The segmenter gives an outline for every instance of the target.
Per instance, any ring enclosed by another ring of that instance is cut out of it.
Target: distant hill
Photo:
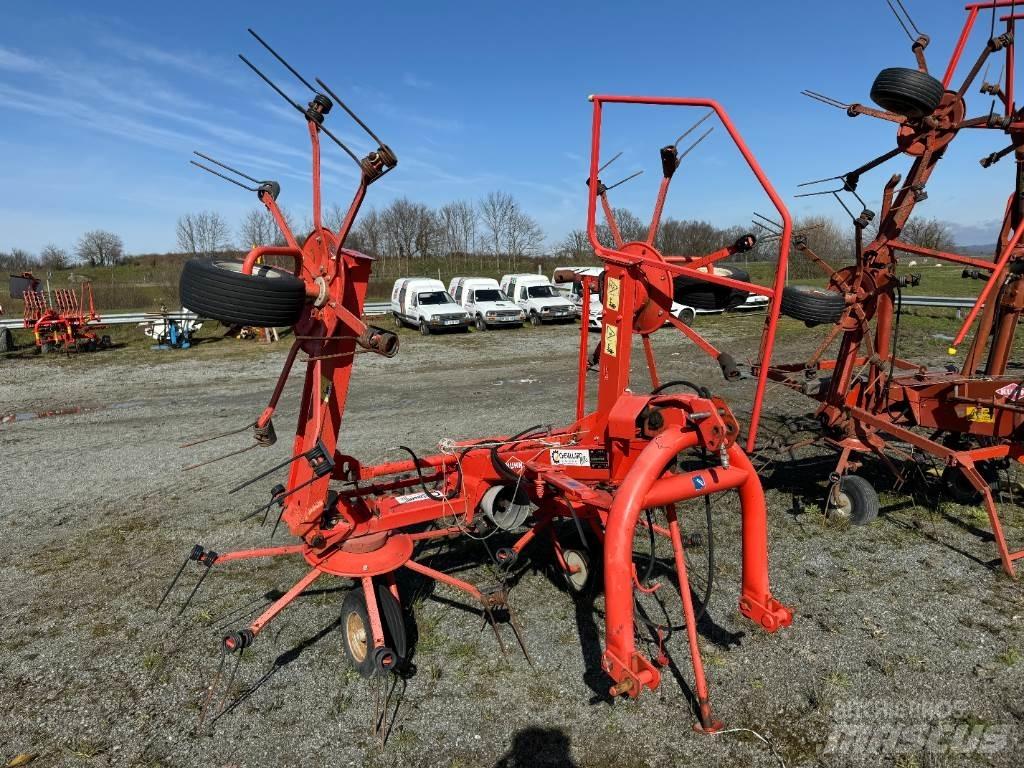
[[[965,255],[986,256],[990,256],[995,252],[996,244],[992,244],[991,244],[956,246],[953,250]]]

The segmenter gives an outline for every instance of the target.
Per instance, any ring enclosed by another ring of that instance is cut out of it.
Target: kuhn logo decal
[[[511,458],[507,463],[508,468],[517,473],[521,473],[524,468],[524,463],[520,460],[515,458]]]

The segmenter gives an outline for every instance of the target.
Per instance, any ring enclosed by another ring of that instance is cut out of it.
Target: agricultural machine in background
[[[178,349],[190,349],[192,342],[192,335],[201,329],[203,324],[202,319],[189,316],[172,316],[164,305],[161,305],[160,312],[147,314],[144,319],[139,325],[145,335],[155,342],[151,349],[163,351]]]
[[[580,329],[579,377],[574,420],[564,426],[534,425],[510,434],[464,439],[441,436],[436,454],[421,456],[405,447],[410,459],[372,465],[346,453],[338,438],[355,357],[368,352],[390,358],[399,352],[398,336],[361,320],[373,260],[344,245],[369,186],[397,167],[397,157],[320,79],[316,88],[252,33],[313,95],[305,107],[294,101],[244,57],[240,58],[305,118],[312,149],[312,230],[301,248],[277,206],[280,185],[241,173],[205,155],[198,166],[256,193],[277,223],[288,245],[255,247],[242,261],[220,258],[191,260],[180,277],[183,304],[202,315],[227,323],[294,327],[294,340],[267,407],[252,424],[197,443],[253,430],[254,442],[211,461],[276,442],[273,418],[290,371],[299,360],[305,364],[305,383],[290,457],[232,490],[238,490],[287,469],[287,481],[271,488],[268,503],[245,516],[267,521],[272,512],[297,543],[221,553],[196,544],[159,601],[162,606],[190,563],[200,574],[179,612],[183,612],[213,567],[240,560],[288,556],[305,563],[305,574],[253,622],[223,637],[221,662],[205,696],[203,721],[219,698],[215,719],[231,709],[219,690],[226,673],[229,691],[243,653],[292,601],[324,574],[354,581],[342,604],[340,626],[345,655],[366,678],[405,670],[410,655],[409,608],[396,576],[401,572],[461,591],[477,605],[504,648],[497,623],[507,620],[524,652],[526,639],[515,621],[508,597],[523,555],[552,556],[572,591],[605,589],[606,627],[603,667],[609,678],[609,695],[634,697],[658,686],[668,657],[660,647],[653,660],[637,647],[636,595],[658,589],[638,576],[633,553],[636,533],[659,535],[670,542],[692,662],[698,730],[716,731],[704,675],[677,503],[737,490],[743,519],[740,612],[769,633],[791,624],[792,612],[773,597],[769,587],[765,498],[758,477],[739,442],[740,426],[723,399],[685,381],[660,381],[650,338],[668,320],[720,363],[728,378],[737,372],[731,357],[670,316],[674,277],[696,278],[766,296],[771,300],[759,360],[768,363],[781,301],[782,277],[769,289],[701,270],[747,242],[703,256],[661,255],[651,242],[598,243],[595,213],[599,192],[601,114],[606,105],[642,104],[708,108],[718,116],[783,219],[786,237],[780,238],[780,277],[785,275],[790,216],[722,108],[711,100],[594,96],[587,232],[606,269],[596,404],[587,404],[587,317]],[[335,142],[358,166],[361,180],[339,230],[321,225],[320,134]],[[493,551],[498,582],[479,586],[427,565],[429,549],[447,541],[486,539],[499,532],[509,544]],[[325,119],[340,105],[378,146],[361,159],[326,128]],[[653,388],[646,395],[629,388],[634,336],[641,336]],[[675,166],[669,146],[661,152],[665,179],[651,223],[654,232]],[[753,443],[767,378],[766,364],[758,381],[748,440]],[[290,269],[257,262],[273,257],[287,258]],[[225,659],[236,656],[228,674]]]
[[[41,291],[39,280],[28,271],[19,275],[10,275],[10,294],[12,298],[20,298],[24,304],[23,324],[26,329],[32,330],[37,353],[47,353],[57,351],[93,351],[111,346],[110,336],[96,334],[104,327],[95,309],[91,282],[84,281],[78,293],[72,288],[60,288],[49,291]]]
[[[1004,571],[1014,576],[1014,562],[1024,556],[1007,545],[996,501],[1011,465],[1024,460],[1024,371],[1010,372],[1010,353],[1024,302],[1024,114],[1015,105],[1015,24],[1022,17],[1011,0],[969,3],[967,19],[941,81],[929,74],[924,52],[930,39],[919,31],[902,6],[890,5],[911,40],[918,67],[882,69],[871,88],[871,98],[881,109],[840,102],[812,91],[805,94],[857,116],[867,115],[896,125],[896,147],[848,173],[808,184],[827,184],[836,188],[810,194],[833,194],[853,217],[856,263],[839,269],[828,264],[798,239],[795,244],[828,278],[827,289],[788,286],[783,295],[783,313],[812,325],[830,325],[828,334],[808,362],[772,367],[771,377],[818,400],[819,435],[789,449],[812,443],[831,447],[840,454],[826,499],[826,510],[846,514],[853,523],[866,524],[878,514],[878,496],[868,480],[856,473],[863,455],[875,455],[895,476],[898,486],[923,473],[922,462],[941,461],[945,485],[958,500],[984,504]],[[964,130],[985,130],[1004,135],[1010,144],[980,160],[986,169],[1012,153],[1016,162],[1013,188],[1006,205],[992,261],[922,247],[900,239],[908,220],[927,195],[927,182],[954,139]],[[985,285],[952,342],[950,355],[970,336],[966,357],[960,366],[931,368],[903,357],[899,345],[901,289],[918,283],[919,275],[897,274],[897,255],[903,252],[964,266],[964,276],[985,279]],[[875,235],[867,234],[876,216],[856,193],[863,174],[902,154],[913,160],[905,180],[898,173],[885,182]],[[970,34],[980,14],[991,10],[990,38],[959,86],[951,86]],[[982,82],[979,91],[991,99],[991,108],[969,118],[964,96],[996,54],[1003,58],[1001,82]],[[862,210],[854,216],[841,197],[854,198]],[[826,357],[838,338],[836,357]]]

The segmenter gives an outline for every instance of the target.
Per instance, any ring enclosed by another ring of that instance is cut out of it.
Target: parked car
[[[449,284],[448,291],[455,301],[467,311],[477,330],[483,331],[495,326],[506,327],[511,326],[522,327],[525,320],[525,312],[503,293],[497,279],[481,277],[453,277]]]
[[[730,312],[748,312],[766,309],[769,304],[769,300],[767,296],[751,293],[746,297],[745,301],[729,308]]]
[[[559,267],[554,271],[553,282],[558,292],[572,301],[580,314],[582,303],[582,278],[588,276],[596,279],[590,295],[588,322],[588,329],[593,330],[600,330],[603,316],[603,267]],[[698,312],[693,307],[673,302],[670,310],[671,314],[689,326]]]
[[[420,277],[410,277],[395,280],[391,296],[391,311],[397,326],[410,325],[418,328],[423,335],[442,330],[453,330],[468,331],[471,321],[469,314],[449,294],[440,280]]]
[[[534,274],[507,274],[502,277],[501,288],[507,296],[521,308],[531,323],[536,326],[544,322],[573,322],[578,314],[576,307],[569,299],[559,296],[551,282],[546,276]]]

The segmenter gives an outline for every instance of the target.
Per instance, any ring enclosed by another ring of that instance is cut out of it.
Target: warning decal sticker
[[[617,355],[617,328],[612,325],[605,325],[604,349],[604,353],[614,357]]]
[[[610,310],[618,310],[620,302],[620,292],[621,282],[619,278],[608,278],[606,285],[606,308]]]

